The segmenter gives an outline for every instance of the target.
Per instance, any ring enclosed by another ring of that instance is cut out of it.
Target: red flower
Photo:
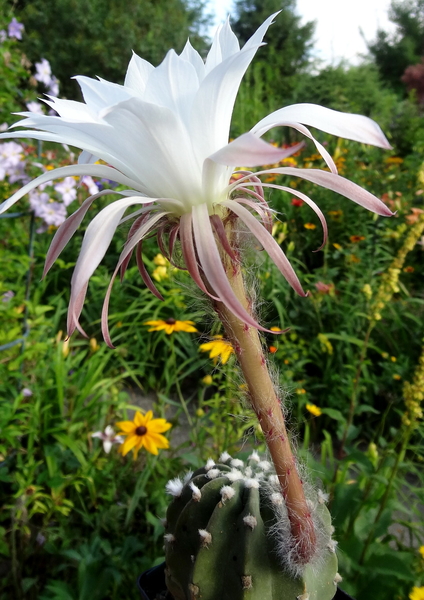
[[[303,205],[303,201],[300,199],[296,198],[292,198],[291,203],[294,207],[295,206],[299,207]]]

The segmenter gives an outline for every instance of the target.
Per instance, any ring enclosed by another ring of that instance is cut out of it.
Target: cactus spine
[[[165,540],[167,588],[176,600],[331,600],[336,592],[336,585],[339,580],[330,516],[320,497],[314,491],[315,501],[309,500],[318,538],[317,549],[308,565],[296,564],[296,550],[290,531],[290,523],[278,480],[269,463],[260,460],[257,454],[253,453],[246,464],[225,454],[221,456],[221,464],[215,464],[211,461],[181,482],[174,480],[168,484],[167,489],[174,497],[167,511]]]

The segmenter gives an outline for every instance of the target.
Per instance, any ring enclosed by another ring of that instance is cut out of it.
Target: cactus
[[[330,538],[333,530],[329,513],[324,503],[325,495],[314,490],[306,492],[318,538],[317,548],[311,561],[305,565],[296,560],[296,546],[292,541],[287,513],[278,479],[267,461],[262,461],[254,451],[246,463],[238,459],[233,459],[226,453],[221,455],[219,465],[209,460],[204,467],[186,476],[183,481],[175,479],[167,483],[167,491],[174,496],[168,508],[165,523],[166,581],[168,589],[176,600],[330,600],[335,594],[340,577],[337,572],[336,543]]]

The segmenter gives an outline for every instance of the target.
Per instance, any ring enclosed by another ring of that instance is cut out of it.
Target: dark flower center
[[[142,436],[146,434],[147,432],[147,428],[144,426],[140,426],[136,428],[135,433],[138,436]]]
[[[174,318],[170,318],[165,321],[167,323],[165,324],[173,325],[177,322],[176,321]]]

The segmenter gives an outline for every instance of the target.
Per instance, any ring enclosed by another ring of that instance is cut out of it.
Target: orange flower
[[[316,225],[312,223],[308,223],[310,222],[304,224],[304,228],[309,229],[307,230],[311,230],[316,229]]]
[[[277,352],[278,348],[274,346],[270,346],[269,348],[269,352],[272,353],[272,354]]]
[[[424,210],[419,208],[412,207],[411,210],[411,214],[406,216],[406,221],[411,225],[417,222],[420,217],[421,214],[424,213]]]
[[[411,273],[415,270],[413,266],[407,266],[405,267],[404,267],[403,271],[407,273]]]
[[[365,236],[355,235],[353,235],[349,238],[352,243],[357,243],[362,241],[365,240]]]

